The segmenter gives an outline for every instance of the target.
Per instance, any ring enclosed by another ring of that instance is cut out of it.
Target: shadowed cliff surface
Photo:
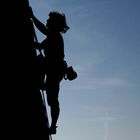
[[[6,8],[2,11],[1,22],[1,63],[1,99],[3,100],[2,105],[2,122],[3,120],[2,130],[5,133],[3,138],[6,139],[6,137],[13,139],[18,139],[22,138],[29,139],[48,140],[47,127],[47,122],[46,122],[44,106],[43,107],[41,96],[37,87],[36,74],[35,70],[36,68],[34,61],[34,58],[33,37],[32,22],[31,24],[30,19],[28,13],[28,7],[29,5],[28,0],[17,0],[13,1],[5,1],[2,6]]]

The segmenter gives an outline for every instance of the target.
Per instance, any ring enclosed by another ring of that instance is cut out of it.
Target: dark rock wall
[[[2,103],[1,107],[2,107],[1,117],[2,125],[1,124],[2,129],[1,129],[4,136],[1,135],[2,139],[24,139],[22,138],[28,139],[32,139],[45,140],[49,139],[47,132],[47,124],[45,116],[45,111],[42,102],[41,96],[37,87],[36,76],[35,70],[36,68],[34,61],[33,35],[33,31],[32,24],[29,17],[28,10],[29,5],[28,0],[12,0],[10,1],[4,1],[1,5],[1,18],[0,22],[1,24],[0,28],[1,40],[0,51],[1,61],[0,65],[1,65],[1,76],[0,80],[1,84],[1,97]]]

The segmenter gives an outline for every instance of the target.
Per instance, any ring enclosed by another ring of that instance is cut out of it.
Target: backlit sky
[[[138,0],[29,0],[31,6],[37,18],[45,24],[48,17],[48,13],[51,11],[57,11],[65,14],[67,19],[67,23],[70,27],[67,33],[63,35],[65,47],[65,58],[69,65],[72,65],[78,74],[78,78],[73,81],[67,81],[63,80],[61,83],[60,96],[59,96],[61,111],[58,123],[57,135],[53,135],[53,140],[140,140],[140,1]],[[46,38],[36,29],[39,42]]]

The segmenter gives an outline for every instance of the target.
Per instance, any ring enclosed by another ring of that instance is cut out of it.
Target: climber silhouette
[[[64,45],[63,38],[61,33],[66,33],[69,28],[67,25],[66,20],[65,14],[62,14],[56,11],[53,11],[49,13],[49,17],[47,20],[46,26],[36,18],[31,8],[31,17],[35,25],[41,33],[42,32],[45,36],[46,34],[46,38],[40,43],[40,49],[42,49],[44,50],[45,58],[44,57],[45,63],[44,67],[45,71],[46,79],[44,85],[44,89],[42,90],[45,90],[47,94],[47,99],[49,107],[50,105],[51,115],[51,124],[49,129],[49,133],[52,134],[56,134],[57,122],[60,112],[59,102],[58,97],[59,95],[60,83],[62,80],[64,75],[64,71],[67,66],[67,65],[64,60],[65,55],[64,52]]]

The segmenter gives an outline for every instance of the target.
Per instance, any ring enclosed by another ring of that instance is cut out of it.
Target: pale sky
[[[67,23],[70,27],[67,33],[63,35],[65,47],[65,59],[69,65],[72,65],[78,74],[78,78],[73,81],[67,81],[63,80],[61,83],[60,95],[59,96],[61,110],[58,125],[57,134],[53,136],[53,140],[132,140],[140,140],[140,1],[138,0],[64,0],[29,0],[31,6],[37,18],[41,20],[45,25],[48,14],[51,11],[57,11],[65,14],[67,19]],[[46,38],[36,29],[39,42]]]

